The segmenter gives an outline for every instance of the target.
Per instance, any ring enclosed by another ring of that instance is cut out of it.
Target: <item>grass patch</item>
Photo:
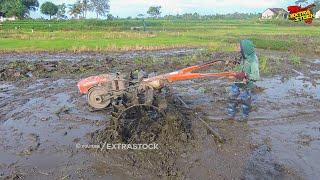
[[[265,56],[260,56],[259,59],[260,63],[259,61],[260,65],[260,71],[265,74],[269,73],[270,71],[269,65],[268,62],[268,58]]]
[[[301,58],[299,56],[293,55],[289,57],[289,61],[295,66],[297,67],[301,65]]]
[[[290,48],[294,47],[294,42],[293,42],[289,40],[288,41],[284,40],[268,39],[252,38],[253,41],[256,47],[262,49],[274,50],[278,50],[285,51],[290,50]]]

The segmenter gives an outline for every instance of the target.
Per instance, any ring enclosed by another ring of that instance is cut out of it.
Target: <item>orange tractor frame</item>
[[[88,104],[95,109],[102,109],[108,106],[116,99],[126,92],[133,88],[142,89],[160,89],[169,83],[177,81],[181,81],[193,79],[205,78],[209,78],[213,77],[218,78],[220,77],[225,78],[229,78],[233,79],[237,77],[239,73],[231,71],[226,72],[214,73],[192,73],[193,71],[200,70],[204,69],[209,67],[224,62],[219,60],[218,60],[200,65],[196,65],[192,66],[173,72],[152,77],[143,79],[135,83],[131,81],[125,79],[123,75],[117,74],[104,74],[96,76],[89,77],[82,80],[78,83],[78,87],[81,94],[87,94]]]

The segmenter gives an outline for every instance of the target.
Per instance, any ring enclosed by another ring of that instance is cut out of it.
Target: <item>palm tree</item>
[[[80,1],[79,1],[74,4],[70,4],[69,7],[69,14],[75,18],[79,18],[77,17],[81,14],[82,10],[82,6]]]
[[[84,1],[80,4],[82,5],[82,9],[83,17],[86,18],[87,14],[87,12],[91,10],[92,8],[90,4],[89,5],[89,0],[82,0]]]

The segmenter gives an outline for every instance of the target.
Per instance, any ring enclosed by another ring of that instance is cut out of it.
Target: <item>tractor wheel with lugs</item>
[[[102,86],[95,86],[97,87],[92,87],[89,91],[87,97],[88,102],[90,106],[98,110],[104,109],[105,108],[110,105],[111,101],[112,95],[107,88],[108,87]]]
[[[123,143],[124,142],[128,143],[131,142],[153,142],[157,139],[158,135],[161,131],[164,122],[165,116],[162,110],[157,105],[152,102],[153,97],[149,97],[154,94],[149,90],[140,92],[133,95],[125,101],[121,101],[121,103],[115,104],[113,106],[114,110],[112,114],[111,126],[112,126]]]

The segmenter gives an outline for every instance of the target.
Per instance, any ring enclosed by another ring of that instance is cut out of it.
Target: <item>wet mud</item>
[[[101,142],[132,144],[137,144],[141,143],[148,144],[154,143],[158,144],[159,149],[137,151],[131,150],[107,151],[101,152],[106,159],[112,157],[117,157],[118,161],[122,166],[132,168],[131,172],[135,172],[131,175],[146,178],[151,178],[155,177],[162,178],[184,178],[184,172],[180,170],[181,168],[180,160],[182,155],[190,149],[194,136],[192,132],[192,126],[190,116],[186,109],[182,108],[181,103],[174,101],[173,97],[167,97],[166,102],[169,104],[165,115],[160,117],[155,117],[154,112],[150,115],[139,115],[136,120],[130,120],[135,122],[142,126],[136,126],[132,127],[133,134],[130,135],[131,139],[127,139],[126,134],[120,134],[120,137],[116,138],[110,138],[110,127],[92,133],[92,140],[95,145]]]
[[[86,52],[70,54],[71,53],[49,53],[45,52],[41,53],[11,53],[7,54],[5,53],[1,54],[0,58],[0,62],[4,62],[7,63],[15,61],[26,61],[30,62],[39,61],[64,61],[75,62],[85,60],[92,60],[115,59],[119,59],[124,60],[133,59],[137,57],[141,58],[152,57],[156,58],[167,57],[173,57],[191,55],[197,52],[203,50],[198,48],[194,49],[190,48],[188,49],[175,49],[169,50],[147,51],[138,51],[116,52],[106,52],[102,53]]]
[[[179,103],[173,102],[160,135],[155,142],[159,143],[160,149],[155,151],[143,150],[101,151],[97,149],[79,148],[79,145],[97,144],[109,140],[104,137],[105,130],[110,124],[110,109],[96,112],[91,112],[86,103],[86,97],[79,95],[76,85],[78,80],[89,75],[119,71],[126,71],[142,67],[135,62],[131,55],[139,56],[145,52],[131,53],[121,55],[92,54],[80,55],[65,54],[53,55],[48,54],[24,55],[1,55],[0,62],[0,179],[98,179],[161,179],[165,178],[188,179],[315,179],[319,178],[320,126],[318,118],[320,102],[319,76],[320,66],[317,58],[303,59],[301,66],[282,64],[283,68],[264,76],[256,85],[253,104],[253,110],[247,123],[231,122],[225,114],[228,91],[231,81],[220,79],[206,79],[178,82],[171,85],[173,95],[181,97],[191,109],[183,108]],[[182,57],[194,53],[194,50],[178,50],[171,52],[147,52],[148,56],[164,57],[166,66],[153,67],[145,66],[146,71],[168,72],[185,66],[186,62],[170,61],[173,57]],[[196,113],[227,140],[222,144],[217,142],[202,124],[191,114]],[[198,63],[214,57],[228,60],[237,57],[234,53],[216,54],[200,59]],[[182,122],[188,122],[186,127]]]

